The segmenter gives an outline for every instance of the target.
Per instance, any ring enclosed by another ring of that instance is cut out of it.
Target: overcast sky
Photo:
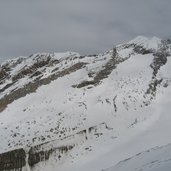
[[[100,53],[110,49],[115,45],[130,40],[138,35],[155,36],[162,38],[171,38],[171,0],[0,0],[0,62],[8,58],[20,56],[27,56],[33,53],[40,52],[53,52],[72,51],[76,51],[82,54],[87,54]]]

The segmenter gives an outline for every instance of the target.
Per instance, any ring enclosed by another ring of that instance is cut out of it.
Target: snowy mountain
[[[20,170],[27,171],[109,171],[171,171],[171,117],[170,113],[171,109],[171,41],[162,40],[156,37],[148,38],[139,36],[134,39],[124,44],[120,44],[108,52],[97,55],[81,56],[77,53],[72,52],[60,53],[42,53],[34,54],[28,57],[21,57],[2,63],[0,69],[0,171]]]

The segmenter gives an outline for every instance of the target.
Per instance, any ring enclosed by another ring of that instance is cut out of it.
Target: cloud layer
[[[170,38],[171,34],[171,24],[170,20],[171,12],[171,1],[169,0],[123,0],[85,0],[87,1],[79,0],[44,0],[6,0],[4,1],[0,1],[0,62],[6,59],[22,55],[27,56],[33,53],[40,52],[51,52],[72,51],[76,51],[82,54],[86,54],[99,53],[108,50],[114,45],[131,39],[138,35],[153,36],[157,36],[163,38]]]

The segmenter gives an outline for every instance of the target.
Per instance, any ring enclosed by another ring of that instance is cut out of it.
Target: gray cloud
[[[99,53],[108,50],[114,45],[131,39],[138,35],[153,36],[157,36],[163,38],[170,38],[171,34],[171,24],[170,20],[171,12],[171,0],[113,0],[85,0],[87,1],[79,0],[44,0],[0,0],[0,61],[2,61],[6,58],[10,58],[23,55],[23,56],[38,52],[46,52],[77,51],[83,54]]]

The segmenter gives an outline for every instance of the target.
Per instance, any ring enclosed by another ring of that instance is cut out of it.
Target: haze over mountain
[[[2,63],[0,69],[0,171],[22,170],[23,171],[86,171],[170,171],[171,167],[171,117],[170,113],[171,109],[171,40],[165,40],[155,37],[150,38],[139,36],[128,42],[112,47],[109,51],[102,54],[82,56],[75,52],[57,53],[41,53],[33,54],[28,57],[19,57]]]

